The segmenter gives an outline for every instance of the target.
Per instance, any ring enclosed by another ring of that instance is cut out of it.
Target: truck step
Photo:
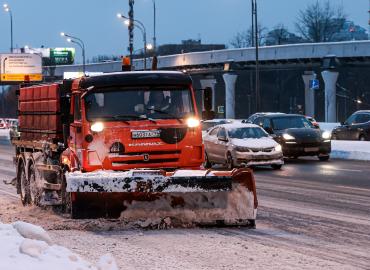
[[[54,184],[46,182],[43,183],[43,188],[47,190],[49,190],[60,191],[61,189],[61,184]]]

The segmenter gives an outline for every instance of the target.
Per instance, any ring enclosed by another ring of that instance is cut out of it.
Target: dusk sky
[[[87,58],[100,54],[110,54],[121,55],[127,53],[128,39],[127,27],[115,17],[118,11],[127,15],[128,7],[128,0],[79,0],[50,1],[42,0],[9,0],[8,3],[13,12],[14,20],[14,47],[22,47],[26,45],[33,47],[61,47],[70,46],[58,35],[62,31],[75,35],[84,40],[86,44]],[[200,37],[203,43],[223,43],[228,45],[233,36],[239,31],[246,29],[250,26],[250,0],[156,0],[157,10],[157,44],[178,43],[185,39],[196,39]],[[317,0],[259,0],[259,21],[265,26],[270,28],[282,22],[289,30],[295,32],[294,24],[299,10]],[[342,5],[349,19],[367,29],[369,0],[329,0],[333,5]],[[153,32],[153,9],[152,0],[135,0],[135,18],[143,22],[147,29],[148,42],[152,42]],[[10,47],[9,20],[9,15],[0,9],[0,52],[8,52]],[[136,31],[135,40],[136,49],[142,48],[142,37],[140,32]],[[77,48],[78,59],[81,53]]]

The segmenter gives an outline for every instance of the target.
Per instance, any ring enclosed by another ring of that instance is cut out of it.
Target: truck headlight
[[[282,146],[279,144],[275,146],[275,151],[280,152],[282,151]]]
[[[104,124],[101,122],[95,122],[95,123],[91,125],[91,131],[96,132],[100,132],[104,130]]]
[[[326,140],[330,139],[331,135],[331,133],[327,131],[325,131],[322,133],[322,137],[325,141]]]
[[[295,138],[293,136],[286,133],[284,135],[283,133],[283,138],[286,140],[294,140]]]
[[[200,125],[200,121],[198,119],[194,118],[190,117],[192,118],[188,118],[187,121],[186,121],[189,128],[194,128],[199,126]]]

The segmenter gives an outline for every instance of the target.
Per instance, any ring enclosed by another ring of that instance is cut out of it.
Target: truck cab
[[[61,155],[61,162],[66,165],[71,171],[78,170],[89,172],[100,169],[120,171],[136,168],[160,168],[168,170],[174,170],[178,168],[198,169],[204,160],[201,130],[190,76],[180,72],[125,72],[105,74],[77,79],[72,83],[69,133],[67,137],[68,147]]]

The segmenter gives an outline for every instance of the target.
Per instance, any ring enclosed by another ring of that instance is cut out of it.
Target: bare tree
[[[252,27],[250,27],[246,30],[239,32],[234,36],[230,42],[231,46],[235,47],[233,48],[238,48],[251,47],[253,43],[253,38]],[[263,25],[258,24],[258,37],[259,43],[257,43],[261,46],[264,45],[265,35],[267,28],[262,26]]]
[[[266,45],[278,45],[287,44],[300,43],[304,40],[293,33],[289,32],[287,28],[282,24],[278,24],[270,31],[266,34],[265,41]]]
[[[307,6],[305,10],[300,10],[299,13],[296,24],[297,31],[302,35],[304,39],[313,42],[327,42],[332,40],[333,35],[341,30],[346,20],[346,16],[343,12],[343,7],[335,7],[331,5],[329,1],[319,3],[319,1],[315,1],[317,2]]]

